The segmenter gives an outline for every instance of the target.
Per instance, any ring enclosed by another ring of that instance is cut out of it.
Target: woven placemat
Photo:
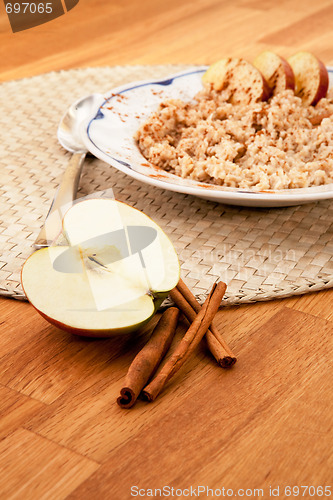
[[[329,200],[295,207],[276,209],[253,209],[223,205],[149,186],[134,180],[99,160],[87,158],[78,196],[84,196],[100,190],[112,188],[117,199],[132,205],[148,214],[163,228],[175,245],[181,262],[182,276],[201,302],[214,281],[221,279],[229,285],[224,304],[237,304],[300,294],[333,286],[333,202]],[[91,68],[50,73],[27,79],[3,83],[0,87],[1,113],[0,200],[0,295],[25,299],[20,283],[20,270],[24,261],[33,250],[32,246],[45,217],[70,155],[57,143],[56,132],[59,120],[68,106],[79,97],[94,92],[106,92],[113,87],[135,80],[161,77],[187,68],[183,65]]]

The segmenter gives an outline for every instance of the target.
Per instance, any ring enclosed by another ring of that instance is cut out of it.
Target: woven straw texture
[[[183,278],[202,303],[213,282],[220,278],[229,285],[223,303],[229,305],[290,296],[333,286],[333,202],[327,201],[282,209],[253,209],[217,204],[187,195],[161,190],[136,181],[99,160],[90,157],[86,160],[78,196],[83,196],[112,187],[116,198],[134,206],[153,218],[165,231],[173,242],[180,258]],[[66,108],[79,97],[94,92],[103,93],[118,85],[141,79],[163,77],[173,72],[184,70],[186,65],[93,68],[56,72],[22,80],[3,83],[0,87],[1,112],[0,201],[0,294],[25,299],[20,283],[20,270],[24,261],[33,250],[32,246],[46,215],[70,155],[57,142],[56,135],[57,125]]]

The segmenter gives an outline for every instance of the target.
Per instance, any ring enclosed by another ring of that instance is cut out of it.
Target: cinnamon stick
[[[207,299],[182,339],[179,343],[174,352],[170,357],[163,365],[160,370],[150,383],[145,387],[142,393],[143,400],[152,401],[156,398],[163,388],[165,384],[180,368],[192,353],[195,349],[207,331],[211,322],[219,307],[226,289],[225,283],[220,282],[214,285]]]
[[[121,390],[117,402],[120,407],[127,409],[132,407],[135,403],[142,389],[155,372],[166,353],[169,349],[176,330],[179,314],[179,310],[174,307],[169,307],[162,315],[154,329],[152,335],[147,343],[143,348],[136,356],[130,366],[126,376],[124,386]]]
[[[237,358],[226,343],[218,329],[213,320],[208,331],[207,330],[206,338],[207,344],[210,351],[220,366],[224,368],[228,368],[235,364]],[[181,278],[177,285],[177,287],[170,292],[170,296],[175,303],[187,318],[189,322],[193,321],[196,313],[200,312],[201,306],[191,291]]]

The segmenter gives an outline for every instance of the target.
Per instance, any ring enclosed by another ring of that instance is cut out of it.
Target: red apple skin
[[[298,95],[308,105],[316,105],[320,99],[326,96],[329,84],[329,79],[328,72],[324,64],[313,54],[309,52],[298,52],[289,58],[288,61],[294,70],[295,78],[296,95]],[[297,88],[299,80],[302,80],[302,69],[307,76],[311,75],[313,80],[309,83],[309,79],[306,85],[302,90],[302,95],[298,92]]]
[[[94,338],[105,338],[130,334],[138,331],[150,321],[156,313],[164,300],[169,295],[169,291],[156,293],[154,300],[154,311],[148,318],[137,325],[133,325],[120,328],[98,329],[85,329],[73,327],[65,324],[50,317],[41,311],[30,302],[29,297],[24,288],[22,275],[23,275],[23,265],[20,275],[21,279],[20,280],[23,291],[29,302],[32,306],[46,321],[60,329],[69,333],[80,336]],[[138,208],[130,207],[134,210],[141,212]],[[180,268],[179,266],[178,281],[180,277]],[[117,202],[125,205],[127,204],[123,202]],[[153,219],[151,217],[145,216],[151,220]],[[28,260],[33,256],[30,255],[27,260]],[[88,201],[94,200],[92,199]]]
[[[130,326],[121,328],[113,329],[100,330],[82,329],[76,328],[58,321],[50,317],[41,311],[37,308],[30,302],[29,302],[36,311],[47,321],[51,324],[64,331],[68,333],[73,334],[78,336],[94,338],[107,338],[117,336],[122,336],[136,332],[149,322],[158,310],[164,299],[168,294],[166,293],[165,295],[155,299],[155,306],[154,313],[148,318],[138,326]],[[24,292],[27,298],[29,297],[24,289],[22,278],[22,270],[21,272],[21,284]]]
[[[65,332],[79,336],[93,338],[107,338],[117,336],[122,336],[134,333],[137,331],[149,322],[155,314],[157,308],[155,308],[155,312],[148,319],[143,322],[138,326],[131,326],[122,328],[101,330],[91,330],[75,328],[58,321],[42,312],[30,303],[35,310],[47,321],[61,330],[65,331]]]
[[[263,91],[261,99],[262,101],[266,101],[270,98],[271,94],[271,90],[266,80],[262,74],[260,73],[262,77],[263,81]]]
[[[271,95],[275,95],[278,91],[277,92],[277,87],[281,90],[290,89],[294,90],[295,86],[295,80],[294,73],[290,65],[287,60],[275,53],[270,51],[264,51],[254,60],[253,64],[258,70],[262,72],[264,78],[267,78],[267,84],[269,88]],[[270,79],[275,73],[271,74],[275,66],[275,71],[278,71],[279,76],[278,79],[270,83]],[[280,83],[277,86],[277,81]]]
[[[294,73],[291,66],[290,65],[287,60],[280,56],[279,56],[281,60],[283,67],[285,75],[286,81],[286,89],[290,89],[294,91],[295,89],[295,78]]]
[[[96,338],[107,338],[113,336],[122,336],[130,334],[135,332],[148,323],[152,317],[152,316],[138,326],[135,327],[131,326],[122,328],[118,328],[112,331],[108,330],[88,330],[75,328],[68,325],[65,325],[49,317],[40,311],[38,311],[40,315],[49,322],[58,328],[72,334],[85,337]]]
[[[317,92],[314,97],[312,103],[311,101],[311,105],[314,105],[318,103],[320,99],[321,99],[326,96],[328,90],[329,82],[329,77],[327,69],[323,62],[318,59],[319,73],[319,84]]]

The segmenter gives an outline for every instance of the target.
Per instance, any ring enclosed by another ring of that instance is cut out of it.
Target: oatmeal
[[[232,104],[228,102],[229,96],[227,91],[216,91],[207,86],[190,102],[184,102],[180,100],[169,100],[162,103],[157,111],[141,126],[136,135],[139,148],[147,160],[162,169],[182,177],[223,186],[251,189],[257,191],[316,186],[333,182],[333,93],[331,92],[315,106],[304,105],[299,97],[295,96],[293,90],[286,90],[276,95],[266,102],[256,102],[248,104]]]

